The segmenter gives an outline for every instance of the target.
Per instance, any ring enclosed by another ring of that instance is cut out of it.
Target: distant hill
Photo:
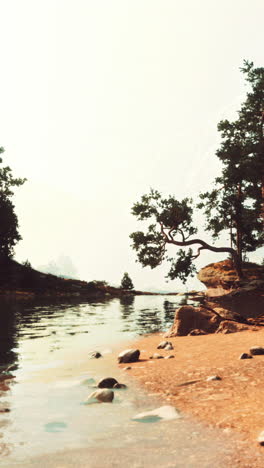
[[[0,260],[0,295],[15,295],[18,297],[46,296],[69,297],[81,297],[82,299],[94,297],[103,297],[108,296],[117,297],[130,294],[131,295],[152,294],[134,290],[128,291],[113,287],[108,285],[103,281],[93,281],[89,282],[61,277],[56,276],[51,274],[43,273],[32,268],[29,264],[23,265],[14,260],[8,259]]]

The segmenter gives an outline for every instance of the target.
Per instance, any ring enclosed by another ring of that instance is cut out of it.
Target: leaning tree
[[[178,278],[186,282],[188,275],[193,276],[196,270],[193,262],[200,254],[202,250],[209,250],[213,252],[224,252],[228,254],[232,257],[238,277],[242,279],[242,272],[241,265],[236,250],[230,247],[217,247],[206,242],[202,239],[194,236],[198,233],[197,227],[193,223],[193,200],[188,197],[179,202],[174,196],[164,197],[157,191],[151,189],[149,194],[143,195],[140,201],[134,204],[132,208],[132,214],[136,216],[139,221],[150,221],[145,232],[141,231],[134,232],[130,236],[133,242],[132,247],[137,253],[138,261],[144,266],[149,266],[153,269],[165,261],[170,264],[170,268],[167,277],[172,280]],[[168,249],[171,245],[179,247],[175,257],[171,257]],[[191,248],[196,246],[196,252]],[[181,249],[186,246],[188,250]]]
[[[214,182],[214,189],[200,195],[201,199],[196,208],[204,209],[206,220],[206,230],[210,231],[214,242],[224,231],[229,230],[232,245],[217,247],[196,236],[198,231],[197,227],[193,225],[193,201],[188,197],[179,202],[174,196],[164,197],[157,191],[151,190],[149,194],[143,195],[140,202],[134,204],[132,214],[142,221],[150,221],[146,231],[133,232],[130,236],[133,242],[132,246],[137,252],[138,261],[144,266],[156,267],[164,261],[170,262],[170,269],[167,276],[171,279],[178,278],[185,282],[189,275],[194,275],[195,269],[193,260],[199,256],[202,250],[227,253],[232,259],[238,278],[243,278],[242,264],[243,254],[253,251],[264,245],[264,140],[263,132],[264,124],[264,68],[255,68],[253,63],[245,61],[242,70],[250,87],[245,100],[238,113],[238,119],[233,122],[226,120],[219,122],[218,127],[222,138],[220,147],[216,153],[222,164],[222,171]],[[176,256],[171,257],[168,249],[170,245],[178,247]],[[197,250],[193,252],[194,245]]]

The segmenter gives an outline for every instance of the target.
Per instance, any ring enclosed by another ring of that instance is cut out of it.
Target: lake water
[[[2,453],[0,465],[9,468],[16,466],[31,467],[35,466],[52,467],[117,467],[121,466],[150,467],[199,467],[224,466],[218,455],[223,453],[223,441],[217,436],[184,418],[148,424],[133,421],[133,416],[142,411],[153,409],[164,404],[156,395],[149,395],[134,382],[127,372],[121,371],[116,364],[117,350],[140,334],[167,330],[173,321],[175,308],[179,303],[179,296],[137,296],[92,303],[18,303],[2,302],[0,306],[0,349],[2,377],[9,373],[10,380],[3,380],[0,384],[0,445]],[[127,390],[116,390],[113,404],[83,405],[84,401],[93,390],[98,379],[111,376],[128,385]],[[99,359],[88,359],[88,353],[95,350],[104,355]],[[224,451],[228,456],[231,447],[226,447]],[[3,372],[9,365],[14,366],[9,371]]]

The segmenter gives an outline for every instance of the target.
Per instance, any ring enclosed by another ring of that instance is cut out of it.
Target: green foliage
[[[192,249],[190,249],[186,252],[180,248],[177,253],[177,259],[170,258],[171,266],[167,276],[171,281],[177,278],[181,280],[185,284],[189,276],[193,276],[197,271],[193,262],[194,255]]]
[[[13,187],[17,187],[23,184],[26,179],[14,178],[11,170],[9,166],[0,167],[0,240],[0,257],[12,257],[14,247],[21,237],[18,231],[18,220],[14,210],[14,206],[11,200],[13,194]],[[0,146],[0,154],[4,152],[4,148]],[[2,158],[0,158],[0,164],[3,164]]]
[[[132,233],[130,236],[133,242],[132,247],[137,253],[138,262],[144,267],[148,266],[153,269],[165,261],[169,263],[170,267],[167,277],[172,280],[179,277],[184,283],[188,276],[194,276],[195,268],[192,263],[193,257],[193,253],[190,248],[186,253],[180,248],[177,253],[177,258],[170,258],[167,254],[167,247],[177,235],[181,236],[178,245],[184,245],[192,235],[197,234],[197,228],[192,225],[192,218],[193,212],[191,199],[185,198],[180,202],[173,195],[165,198],[157,191],[151,189],[150,193],[142,196],[140,202],[135,203],[132,209],[132,214],[136,216],[138,220],[144,221],[148,219],[152,221],[147,228],[147,232],[140,231]]]
[[[134,286],[132,281],[127,272],[125,272],[121,282],[121,288],[123,289],[130,290],[134,289]]]
[[[264,179],[263,159],[264,151],[263,135],[264,105],[264,68],[254,68],[253,63],[245,61],[242,70],[250,86],[250,90],[238,114],[238,119],[233,122],[226,120],[221,121],[218,125],[218,129],[221,134],[222,141],[216,155],[222,163],[222,174],[215,179],[214,190],[201,194],[201,201],[197,207],[204,209],[207,223],[205,228],[211,232],[214,238],[218,238],[222,231],[229,230],[232,244],[236,246],[238,254],[242,257],[243,252],[253,251],[262,246],[264,241],[262,212],[263,206],[262,190]]]

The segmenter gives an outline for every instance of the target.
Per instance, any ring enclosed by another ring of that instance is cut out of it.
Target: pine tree
[[[134,289],[134,286],[132,281],[127,272],[125,272],[121,282],[121,288],[123,289],[130,290]]]
[[[219,234],[225,230],[229,230],[230,235],[231,247],[235,247],[241,262],[244,253],[253,251],[262,246],[264,241],[263,233],[264,229],[264,148],[263,139],[264,105],[264,68],[254,68],[254,64],[245,61],[242,71],[246,76],[246,81],[249,82],[251,88],[238,114],[238,119],[232,122],[227,120],[221,121],[218,125],[222,140],[221,145],[216,154],[222,163],[222,174],[214,180],[214,190],[201,194],[201,201],[197,208],[203,208],[207,219],[206,230],[211,231],[214,238],[218,238]]]

